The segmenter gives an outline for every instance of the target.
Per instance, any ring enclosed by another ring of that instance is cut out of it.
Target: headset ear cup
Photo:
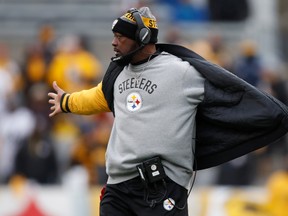
[[[143,28],[139,29],[137,36],[136,34],[136,38],[137,38],[139,43],[142,44],[146,45],[147,44],[150,42],[151,34],[151,33],[150,29],[145,27],[146,28]]]
[[[142,18],[138,10],[134,8],[132,8],[128,11],[134,16],[136,22],[137,28],[135,37],[137,42],[141,45],[145,45],[149,43],[151,38],[151,31],[148,27],[147,28],[143,22]]]

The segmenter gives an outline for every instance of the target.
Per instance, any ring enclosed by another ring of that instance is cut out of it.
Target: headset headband
[[[151,32],[149,28],[144,25],[141,15],[137,9],[133,8],[131,8],[128,12],[132,14],[135,19],[137,25],[136,38],[137,42],[142,45],[145,45],[149,43],[150,41],[151,36]]]

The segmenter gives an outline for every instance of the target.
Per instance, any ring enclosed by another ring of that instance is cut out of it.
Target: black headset
[[[150,41],[151,36],[151,32],[149,28],[144,25],[146,24],[144,24],[140,14],[138,10],[134,8],[131,8],[128,12],[132,14],[136,21],[137,27],[136,35],[135,36],[136,40],[139,44],[143,46],[144,45],[148,44]]]

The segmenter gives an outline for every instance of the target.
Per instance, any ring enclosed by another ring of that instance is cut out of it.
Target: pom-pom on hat
[[[123,15],[115,20],[112,25],[112,30],[113,32],[117,32],[133,40],[137,41],[136,37],[137,31],[137,25],[136,20],[133,15],[134,14],[129,11]],[[148,7],[141,7],[138,11],[141,16],[143,22],[146,27],[150,29],[151,35],[149,44],[150,43],[157,43],[158,39],[158,28],[155,16],[152,13]]]

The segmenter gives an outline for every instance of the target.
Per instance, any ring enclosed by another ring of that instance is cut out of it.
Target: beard
[[[135,53],[128,53],[128,54],[121,56],[117,56],[120,58],[115,61],[113,62],[115,62],[120,66],[124,66],[128,65],[131,61]]]
[[[121,55],[114,57],[111,58],[112,61],[117,63],[120,66],[125,66],[129,64],[132,60],[133,56],[145,46],[143,45],[139,45],[141,46],[135,47],[136,48],[125,55]]]

